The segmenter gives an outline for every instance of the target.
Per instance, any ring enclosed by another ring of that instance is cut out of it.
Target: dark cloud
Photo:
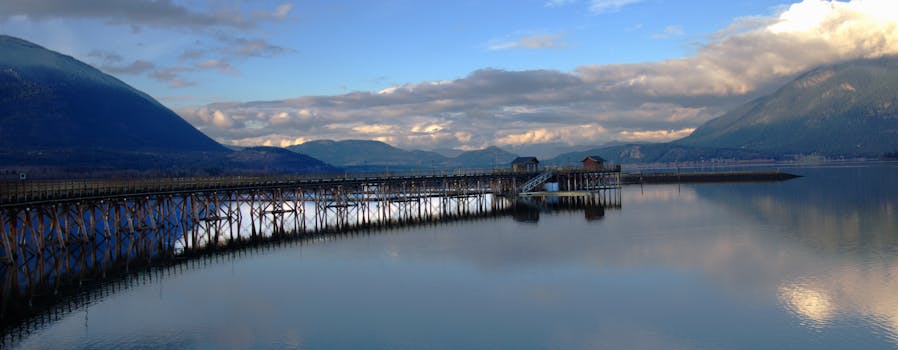
[[[145,61],[141,60],[137,60],[127,65],[115,65],[105,64],[100,67],[100,69],[108,73],[115,74],[142,74],[150,71],[156,68],[155,64]]]
[[[114,23],[133,25],[150,25],[154,26],[199,28],[204,27],[220,27],[247,28],[255,26],[257,21],[267,17],[272,19],[276,17],[276,12],[266,16],[257,15],[253,16],[247,16],[238,11],[229,11],[223,10],[207,12],[199,12],[191,10],[170,0],[81,0],[77,1],[65,0],[5,0],[0,3],[0,18],[9,18],[13,16],[26,16],[35,20],[41,20],[53,18],[84,18],[99,19]]]
[[[218,39],[225,44],[225,47],[219,50],[240,57],[270,57],[295,51],[292,49],[272,44],[265,40],[260,38],[231,37],[224,35],[219,35]]]
[[[179,67],[171,67],[153,71],[150,76],[157,80],[162,81],[170,85],[171,87],[178,88],[196,85],[196,82],[188,80],[183,77],[183,73],[192,70],[188,67]]]
[[[179,56],[179,60],[182,61],[197,60],[206,57],[207,52],[203,50],[193,49],[187,49]]]
[[[142,60],[136,60],[128,64],[121,64],[125,61],[124,57],[116,53],[102,50],[94,50],[88,53],[88,57],[95,59],[94,65],[103,71],[110,74],[142,74],[150,71],[156,68],[155,64]]]
[[[147,74],[152,78],[163,81],[174,87],[192,86],[197,83],[185,77],[193,72],[213,70],[224,74],[240,74],[231,62],[251,57],[270,57],[294,51],[288,48],[273,44],[262,38],[243,36],[248,30],[265,21],[281,21],[290,18],[293,7],[290,3],[276,6],[267,11],[246,11],[246,4],[239,2],[230,3],[214,1],[206,7],[188,7],[170,0],[0,0],[0,21],[15,17],[23,16],[33,21],[61,18],[66,19],[87,19],[98,20],[108,24],[127,26],[133,34],[137,35],[146,27],[161,29],[187,29],[209,40],[196,40],[196,47],[185,50],[178,58],[182,65],[170,67],[160,67],[143,59],[137,59],[127,64],[125,56],[113,52],[98,50],[91,51],[88,56],[95,65],[110,74]]]

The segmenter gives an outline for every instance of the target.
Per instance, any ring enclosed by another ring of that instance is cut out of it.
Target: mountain
[[[0,177],[8,178],[20,172],[28,172],[31,178],[41,177],[170,175],[179,176],[234,174],[295,173],[339,170],[317,160],[286,151],[267,148],[255,148],[236,151],[226,148],[199,131],[176,114],[152,98],[117,79],[73,58],[14,37],[0,35],[0,158]]]
[[[434,151],[408,150],[399,149],[383,142],[366,140],[346,140],[342,141],[324,140],[316,140],[297,145],[287,147],[287,149],[317,158],[331,164],[352,170],[367,171],[380,171],[385,169],[402,170],[421,170],[455,168],[492,168],[496,166],[502,168],[506,167],[517,155],[508,152],[497,147],[490,147],[485,149],[461,152],[455,157],[448,157]]]
[[[766,160],[775,159],[776,155],[771,153],[751,150],[687,146],[670,143],[659,143],[657,144],[626,144],[603,147],[577,152],[566,153],[542,162],[546,165],[571,166],[578,166],[586,156],[598,155],[614,164],[691,162],[705,160],[724,159],[757,160]]]
[[[549,159],[567,153],[583,151],[591,149],[595,149],[615,145],[622,144],[616,141],[613,141],[602,144],[594,145],[570,145],[563,143],[524,144],[508,146],[508,151],[525,156],[534,156],[540,159]]]
[[[117,79],[71,57],[60,54],[20,39],[0,35],[0,99],[0,149],[9,150],[127,150],[139,152],[200,152],[223,153],[228,150],[200,132],[177,115],[147,95],[131,87]]]
[[[249,147],[230,153],[226,156],[226,161],[218,165],[223,169],[237,170],[237,172],[271,174],[296,173],[336,173],[342,170],[315,158],[277,147]]]
[[[457,157],[459,155],[465,152],[466,151],[456,149],[446,148],[439,148],[430,150],[431,151],[439,154],[449,158]]]
[[[815,154],[833,157],[875,157],[898,150],[898,57],[886,57],[875,59],[862,59],[835,65],[817,68],[801,75],[772,94],[752,101],[701,126],[689,136],[673,143],[678,146],[726,148],[770,152],[781,154]]]
[[[431,168],[434,163],[442,164],[447,158],[435,152],[421,151],[409,151],[397,148],[383,142],[366,140],[347,140],[343,141],[323,140],[316,140],[297,145],[287,147],[289,150],[311,156],[341,167],[346,167],[361,170],[375,170],[387,167],[393,169],[414,169]]]
[[[506,151],[497,147],[493,146],[481,150],[467,151],[460,154],[458,156],[447,161],[444,167],[453,168],[505,168],[510,166],[511,161],[518,157],[517,155]]]

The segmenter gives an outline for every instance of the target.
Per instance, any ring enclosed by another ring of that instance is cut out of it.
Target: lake
[[[26,349],[128,349],[132,348],[215,349],[744,349],[775,348],[804,349],[898,349],[898,181],[898,163],[878,164],[791,168],[784,170],[805,176],[788,182],[633,186],[623,187],[622,208],[606,208],[603,213],[579,210],[544,211],[438,224],[328,237],[225,256],[197,266],[157,274],[151,280],[118,289],[26,337],[16,347]]]

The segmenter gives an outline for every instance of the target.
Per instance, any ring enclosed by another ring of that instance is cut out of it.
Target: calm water
[[[607,209],[601,219],[583,212],[545,212],[524,221],[509,217],[378,232],[369,235],[276,248],[176,274],[114,294],[70,315],[25,339],[18,347],[41,349],[63,348],[332,349],[749,349],[770,348],[809,349],[898,349],[898,165],[789,169],[807,177],[782,183],[637,186],[624,188],[622,209]]]

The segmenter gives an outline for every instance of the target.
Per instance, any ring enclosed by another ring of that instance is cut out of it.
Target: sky
[[[157,0],[0,0],[0,31],[75,57],[153,96],[204,132],[223,144],[287,146],[317,139],[376,139],[404,148],[428,149],[449,148],[468,150],[490,146],[513,147],[525,144],[596,145],[611,141],[660,142],[685,137],[698,126],[736,106],[767,93],[807,69],[852,59],[898,54],[898,0],[827,1],[743,0],[716,2],[680,0],[544,0],[439,2],[426,0],[341,1]]]

